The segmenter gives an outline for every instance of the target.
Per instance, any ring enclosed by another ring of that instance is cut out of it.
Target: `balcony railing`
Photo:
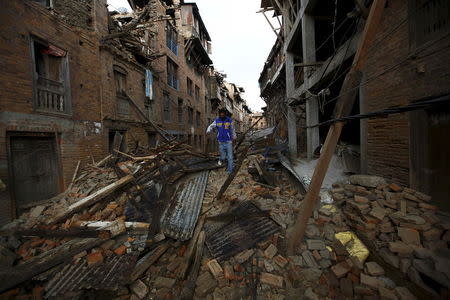
[[[36,108],[39,110],[48,112],[67,113],[67,106],[65,94],[65,88],[63,83],[45,78],[41,76],[37,80],[37,91]]]
[[[202,37],[195,27],[194,26],[190,26],[191,30],[191,36],[194,38],[198,38],[200,41],[203,47],[208,54],[208,44],[206,40],[202,38]]]

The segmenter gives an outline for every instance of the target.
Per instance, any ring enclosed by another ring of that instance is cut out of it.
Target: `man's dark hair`
[[[221,113],[227,114],[227,110],[223,108],[219,109],[218,113],[220,114]]]

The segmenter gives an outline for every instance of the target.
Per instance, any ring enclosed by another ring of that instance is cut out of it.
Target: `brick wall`
[[[389,1],[384,11],[375,40],[375,44],[369,53],[365,71],[366,79],[371,81],[365,85],[366,101],[366,112],[374,111],[390,107],[404,105],[426,98],[450,93],[450,86],[448,80],[450,76],[450,57],[448,50],[440,50],[449,45],[449,39],[448,35],[442,39],[434,40],[420,48],[412,48],[409,29],[409,20],[399,27],[394,33],[388,34],[397,25],[408,17],[407,1]],[[392,115],[387,118],[372,119],[368,121],[367,141],[367,165],[369,173],[381,175],[403,184],[409,184],[410,147],[413,147],[410,140],[409,114]],[[379,74],[404,60],[406,60],[391,71],[379,76]],[[381,39],[387,34],[387,38],[380,43]],[[376,76],[375,80],[370,80]]]
[[[93,4],[92,0],[54,0],[54,8],[61,17],[67,24],[85,29],[92,29],[93,21]]]
[[[161,25],[157,29],[157,48],[159,53],[168,55],[160,58],[152,62],[152,67],[158,74],[158,79],[155,83],[156,97],[152,108],[155,120],[167,130],[179,132],[184,132],[185,134],[202,136],[203,149],[205,146],[205,133],[207,125],[207,117],[205,111],[205,98],[207,91],[205,76],[207,76],[207,72],[200,74],[187,64],[185,55],[184,42],[184,38],[181,33],[181,23],[179,20],[177,24],[178,34],[178,55],[175,55],[166,45],[166,38],[165,23],[161,21]],[[167,74],[166,65],[167,57],[177,64],[178,68],[179,89],[176,90],[167,84]],[[170,112],[171,110],[171,120],[168,122],[163,119],[164,112],[163,107],[163,93],[166,92],[170,95],[171,103]],[[198,86],[200,89],[200,96],[198,102],[195,98],[195,94],[190,97],[187,92],[187,76],[193,81],[193,87]],[[183,121],[180,125],[178,121],[178,99],[183,99]],[[192,126],[187,123],[187,106],[192,107],[194,111],[194,121]],[[165,7],[159,2],[158,9],[158,13],[164,15],[165,13]],[[201,121],[200,126],[196,126],[196,114],[197,110],[201,115]]]
[[[59,151],[63,177],[62,191],[71,178],[78,160],[86,162],[93,156],[97,160],[104,155],[104,141],[102,137],[100,108],[99,73],[92,68],[100,63],[98,53],[98,39],[93,32],[84,32],[73,29],[44,7],[31,1],[19,0],[5,2],[0,13],[3,29],[0,35],[0,59],[1,63],[0,82],[2,82],[0,107],[0,177],[9,187],[7,149],[6,139],[8,132],[47,132],[55,134],[60,138],[60,147]],[[31,48],[32,36],[37,37],[67,51],[70,80],[70,92],[72,105],[71,114],[67,116],[39,113],[35,111],[33,99],[33,68]],[[12,214],[10,207],[10,190],[0,194],[0,223],[4,223]]]

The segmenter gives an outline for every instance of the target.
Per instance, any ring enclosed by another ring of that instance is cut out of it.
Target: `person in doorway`
[[[227,111],[224,109],[219,109],[219,116],[215,119],[213,123],[208,126],[207,131],[208,135],[215,127],[217,131],[217,138],[219,145],[220,158],[218,164],[221,165],[227,158],[227,172],[230,174],[233,170],[233,145],[232,140],[236,139],[236,135],[233,124],[231,118],[227,116]]]

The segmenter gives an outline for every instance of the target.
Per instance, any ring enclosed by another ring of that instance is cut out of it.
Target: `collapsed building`
[[[210,58],[211,40],[196,4],[177,1],[129,1],[132,12],[107,11],[107,1],[21,0],[6,3],[2,13],[3,24],[1,54],[3,65],[2,85],[5,91],[0,106],[1,167],[0,178],[5,186],[0,192],[0,223],[4,224],[14,218],[32,203],[53,197],[66,189],[78,162],[97,161],[112,151],[117,137],[122,141],[119,149],[124,152],[144,147],[155,147],[166,139],[156,127],[164,129],[165,134],[178,138],[203,151],[216,151],[215,138],[205,135],[205,129],[216,115],[217,108],[228,106],[231,114],[236,117],[241,133],[247,125],[249,109],[241,95],[243,89],[232,90],[231,102],[224,104],[225,97],[217,97],[213,92],[215,82],[219,82],[219,89],[226,90],[224,78],[217,73]],[[16,26],[18,16],[22,22],[20,27]]]
[[[262,1],[263,12],[273,11],[282,28],[269,57],[260,81],[263,95],[268,105],[263,114],[247,115],[250,111],[242,97],[243,88],[225,81],[226,75],[214,69],[208,57],[211,43],[196,4],[172,1],[130,1],[133,12],[107,12],[105,2],[49,1],[18,1],[3,6],[8,27],[2,38],[31,52],[27,60],[3,42],[0,54],[6,59],[6,104],[2,100],[1,123],[4,138],[0,193],[18,217],[0,228],[0,299],[84,299],[88,298],[137,299],[380,299],[448,298],[450,291],[450,220],[440,193],[426,194],[421,185],[410,186],[401,182],[402,173],[377,172],[369,162],[379,162],[368,154],[386,149],[403,149],[402,138],[385,144],[385,129],[395,135],[406,128],[397,118],[426,109],[429,114],[446,111],[447,96],[436,96],[449,86],[430,86],[432,100],[369,112],[343,114],[337,82],[348,88],[348,74],[354,74],[351,56],[373,62],[365,67],[373,72],[354,89],[360,105],[362,96],[371,95],[369,108],[392,94],[376,90],[373,81],[402,66],[402,62],[379,72],[369,69],[390,62],[371,55],[381,41],[401,28],[385,22],[400,12],[403,4],[377,0],[369,7],[360,2],[320,6],[314,1]],[[324,178],[300,176],[296,167],[285,155],[297,158],[296,151],[320,157],[314,171],[325,177],[324,157],[331,158],[335,148],[326,138],[321,152],[311,140],[311,136],[322,142],[321,126],[336,127],[344,121],[351,123],[341,139],[354,147],[353,169],[349,173],[386,173],[384,177],[363,174],[335,178],[332,171],[323,191],[318,195]],[[226,174],[223,166],[217,164],[213,141],[205,137],[202,122],[210,122],[220,106],[235,118],[240,135],[235,144],[236,163],[232,174]],[[438,66],[427,58],[449,59],[432,47],[449,37],[438,29],[449,23],[441,21],[432,26],[439,36],[409,58],[447,76],[447,65]],[[317,26],[317,38],[327,45],[321,61],[310,61],[310,40],[303,42],[304,30],[312,31],[310,20]],[[442,133],[445,114],[417,129],[431,142]],[[352,50],[352,42],[365,46],[379,23],[388,28],[363,56]],[[361,134],[360,119],[366,122],[367,143],[367,172],[363,168],[363,154],[354,139]],[[406,72],[413,80],[418,76],[429,83],[427,68],[414,65],[413,72]],[[400,88],[404,84],[401,72],[380,83]],[[447,162],[440,149],[433,148],[434,164]],[[419,79],[411,98],[423,96]],[[437,1],[437,6],[427,6],[427,12],[439,15],[434,8],[447,5]],[[28,16],[17,30],[15,15]],[[337,33],[345,25],[353,40]],[[327,103],[336,106],[333,113],[325,117]],[[325,39],[323,31],[331,24],[333,35]],[[318,68],[326,79],[314,81]],[[405,50],[397,46],[387,49],[394,54]],[[392,159],[386,155],[379,160],[382,166]],[[296,233],[299,223],[304,231],[298,239]],[[426,144],[408,146],[422,151]],[[320,110],[310,112],[316,103]],[[342,43],[349,48],[341,53]],[[404,92],[395,96],[404,99]]]
[[[440,206],[445,209],[449,208],[447,199],[450,191],[445,183],[449,181],[448,143],[444,133],[449,130],[448,105],[449,85],[445,81],[450,71],[448,50],[449,40],[448,3],[441,2],[412,0],[387,4],[367,54],[360,85],[353,87],[358,92],[350,114],[354,118],[346,121],[340,141],[341,151],[345,153],[350,172],[379,175],[413,187],[440,199]],[[336,117],[335,110],[344,80],[352,65],[372,1],[351,1],[343,3],[308,1],[276,1],[262,0],[261,13],[274,15],[273,23],[281,27],[274,31],[277,38],[265,64],[259,80],[262,98],[267,102],[266,117],[271,127],[278,123],[281,133],[289,142],[289,151],[292,158],[302,157],[310,160],[317,156],[320,146],[325,143],[328,127]]]
[[[364,174],[381,176],[398,184],[410,186],[416,192],[431,195],[436,205],[432,207],[439,216],[448,216],[450,190],[446,184],[450,178],[448,138],[444,134],[449,129],[450,85],[444,82],[450,71],[449,64],[450,28],[448,19],[449,3],[430,1],[359,1],[335,2],[262,0],[261,11],[277,38],[265,63],[259,79],[261,95],[267,105],[264,112],[269,126],[276,128],[279,137],[288,144],[290,160],[283,161],[305,186],[308,191],[304,200],[304,211],[299,214],[291,240],[305,236],[305,223],[313,211],[318,197],[323,202],[339,202],[340,196],[330,196],[327,190],[340,187],[332,185],[337,179],[350,174]],[[400,269],[406,279],[433,293],[448,285],[432,274],[441,263],[422,269],[419,262],[415,265],[404,264],[407,260],[391,260],[391,242],[402,235],[403,228],[380,228],[380,232],[395,232],[392,237],[367,235],[372,222],[365,214],[352,215],[356,211],[366,211],[374,218],[377,205],[364,207],[357,196],[342,206],[351,214],[344,213],[348,224],[352,223],[356,234],[376,253],[380,252],[382,261],[394,267],[390,274],[394,274]],[[446,255],[449,246],[437,228],[438,235],[435,241],[442,245],[436,246],[428,258],[437,259]],[[404,203],[403,210],[397,202],[389,208],[398,211],[397,215],[418,217],[428,213],[424,210],[415,211]],[[383,226],[388,225],[383,204],[377,222],[382,221]],[[392,213],[389,218],[395,224],[399,224]],[[420,253],[403,256],[419,258]],[[392,194],[383,197],[390,202]],[[380,297],[387,297],[379,290]]]

